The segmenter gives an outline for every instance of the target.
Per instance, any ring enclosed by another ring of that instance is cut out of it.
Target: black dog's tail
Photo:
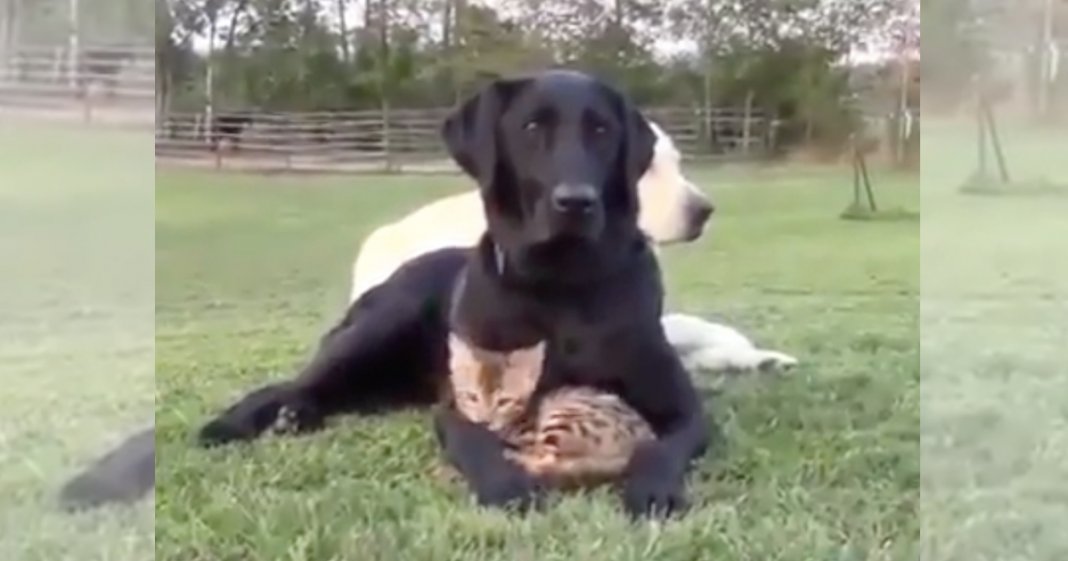
[[[66,483],[60,493],[60,504],[68,510],[82,510],[119,502],[126,503],[138,500],[154,487],[155,472],[154,455],[155,439],[153,426],[139,432],[128,438],[119,446],[98,459],[84,471]]]

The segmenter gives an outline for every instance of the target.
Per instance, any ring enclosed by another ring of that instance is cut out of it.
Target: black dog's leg
[[[201,428],[198,438],[200,443],[207,446],[254,439],[278,421],[279,413],[284,405],[290,408],[295,401],[295,394],[290,390],[294,382],[281,382],[256,389],[229,407],[217,417]],[[306,425],[310,431],[314,423],[309,419]],[[300,410],[306,410],[310,408],[304,407]]]
[[[324,335],[313,358],[294,380],[270,385],[253,392],[206,425],[200,432],[200,442],[206,445],[254,439],[272,426],[292,432],[303,432],[321,427],[328,415],[343,412],[373,413],[401,406],[431,404],[438,398],[440,377],[447,369],[447,325],[444,309],[458,273],[465,264],[469,250],[462,248],[448,248],[426,254],[406,263],[388,279],[365,293],[351,305],[342,321]]]
[[[657,435],[656,440],[638,447],[627,468],[623,489],[624,506],[633,516],[652,515],[664,516],[684,510],[687,505],[684,490],[686,476],[692,461],[706,452],[710,437],[709,423],[691,379],[665,339],[651,334],[645,341],[655,343],[644,348],[630,363],[636,370],[628,378],[623,397],[651,423]],[[649,372],[657,372],[657,376],[650,376]]]
[[[117,502],[130,502],[140,499],[149,493],[154,485],[155,466],[154,461],[154,427],[150,427],[128,438],[120,445],[95,461],[92,465],[65,484],[60,494],[60,503],[69,510],[86,509]]]
[[[499,437],[485,427],[469,421],[450,407],[441,407],[435,415],[435,431],[447,461],[457,469],[473,491],[479,504],[484,506],[517,508],[523,510],[536,505],[541,494],[538,482],[515,463],[504,457],[504,444]]]
[[[271,427],[287,432],[304,432],[320,428],[328,415],[346,411],[368,413],[412,403],[432,403],[437,394],[433,376],[443,363],[445,337],[439,323],[420,298],[406,298],[394,293],[373,295],[369,293],[339,326],[330,331],[309,363],[294,380],[270,385],[252,392],[225,411],[201,430],[199,438],[202,444],[211,445],[256,438]]]

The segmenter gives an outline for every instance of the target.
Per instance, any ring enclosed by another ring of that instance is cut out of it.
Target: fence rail
[[[154,52],[151,47],[138,46],[122,47],[86,45],[73,49],[65,45],[22,45],[0,54],[0,109],[86,121],[118,121],[147,125],[154,121],[155,67]]]
[[[359,111],[280,113],[220,112],[209,118],[205,114],[173,113],[156,123],[156,154],[159,161],[217,168],[270,171],[322,171],[345,172],[378,171],[434,172],[455,169],[442,146],[439,130],[448,108],[417,110]],[[644,112],[668,132],[684,155],[693,158],[720,158],[733,159],[764,156],[773,148],[779,122],[765,118],[760,112],[721,108],[704,111],[685,108],[649,108]]]

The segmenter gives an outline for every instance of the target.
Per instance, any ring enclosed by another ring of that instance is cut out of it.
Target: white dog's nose
[[[691,183],[687,182],[687,187],[690,194],[688,207],[691,215],[691,220],[702,224],[709,219],[715,211],[715,206],[712,202],[701,190]]]
[[[693,214],[694,220],[698,222],[703,223],[707,221],[715,211],[715,207],[711,202],[706,199],[704,199],[693,207],[691,211]]]

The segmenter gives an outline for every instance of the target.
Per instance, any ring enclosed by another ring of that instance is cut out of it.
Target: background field
[[[607,492],[562,499],[545,513],[519,519],[475,508],[464,490],[433,475],[438,461],[426,414],[410,413],[374,419],[341,418],[324,432],[302,439],[267,439],[256,444],[206,451],[190,446],[194,430],[220,408],[254,386],[290,375],[308,356],[319,333],[339,317],[346,298],[351,263],[360,240],[371,229],[428,200],[468,186],[460,177],[273,178],[161,170],[157,172],[157,423],[159,431],[156,554],[160,560],[316,559],[403,560],[623,560],[916,559],[918,548],[919,455],[918,222],[846,222],[836,218],[850,196],[846,169],[793,167],[690,169],[693,179],[714,197],[720,209],[710,234],[696,244],[669,249],[664,256],[671,308],[712,316],[740,327],[760,342],[797,355],[804,365],[788,380],[744,380],[709,401],[728,439],[726,455],[704,460],[693,477],[694,512],[676,524],[632,527],[619,513],[617,498]],[[884,205],[918,208],[917,178],[878,173],[876,181]]]
[[[1026,125],[1005,118],[1000,124],[1013,184],[1000,196],[964,196],[959,189],[977,162],[974,126],[935,121],[923,130],[921,282],[922,376],[922,497],[923,553],[925,559],[969,561],[995,559],[1061,560],[1068,558],[1068,535],[1063,531],[1068,512],[1063,483],[1068,477],[1068,378],[1063,367],[1068,361],[1068,222],[1064,219],[1068,210],[1068,133],[1062,128]],[[1038,196],[1012,195],[1042,179],[1061,186],[1060,194]]]
[[[0,483],[0,559],[24,561],[144,560],[153,554],[153,502],[146,501],[131,509],[111,509],[72,517],[57,511],[56,495],[62,483],[99,454],[153,418],[153,172],[149,131],[134,133],[33,124],[9,118],[0,121],[0,293]]]

